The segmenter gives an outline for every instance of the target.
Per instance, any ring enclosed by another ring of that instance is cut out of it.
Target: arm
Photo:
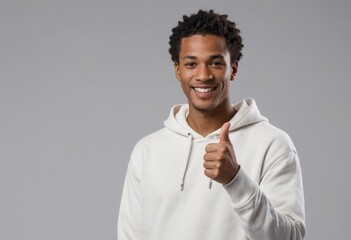
[[[229,124],[225,123],[222,127],[220,134],[220,139],[219,143],[211,143],[206,146],[204,160],[205,175],[222,184],[232,200],[232,205],[240,220],[243,228],[248,236],[252,240],[270,240],[274,239],[285,240],[299,240],[303,239],[305,235],[304,214],[304,201],[301,171],[297,154],[293,147],[287,149],[285,153],[279,155],[271,159],[268,168],[262,175],[259,185],[249,177],[237,162],[234,150],[228,134]],[[277,145],[276,150],[281,149],[282,146]]]
[[[121,201],[118,222],[118,231],[117,235],[119,240],[137,240],[142,239],[141,220],[141,207],[140,184],[140,174],[134,164],[132,159],[129,164],[124,185]]]
[[[254,240],[259,239],[281,239],[298,240],[303,239],[305,235],[304,212],[304,203],[302,179],[298,157],[295,151],[291,150],[276,159],[264,175],[259,185],[257,184],[241,169],[233,180],[224,186],[232,201],[233,208],[240,218],[242,226],[250,239]]]

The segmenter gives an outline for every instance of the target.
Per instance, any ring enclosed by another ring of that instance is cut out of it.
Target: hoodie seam
[[[295,149],[291,149],[287,151],[282,154],[277,156],[278,157],[275,157],[272,163],[268,169],[266,170],[268,171],[276,164],[277,164],[278,161],[284,156],[289,154],[293,152],[296,154],[297,154],[297,151]]]
[[[291,149],[281,154],[274,158],[274,161],[273,159],[272,163],[265,172],[264,175],[262,175],[260,179],[260,183],[261,183],[263,179],[267,172],[269,172],[271,168],[273,168],[280,160],[280,159],[286,155],[287,155],[293,152],[293,153],[297,154],[297,151],[295,149]]]

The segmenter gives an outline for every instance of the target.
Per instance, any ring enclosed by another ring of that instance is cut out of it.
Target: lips
[[[203,93],[208,93],[213,91],[217,88],[215,87],[193,87],[193,88],[196,92]]]

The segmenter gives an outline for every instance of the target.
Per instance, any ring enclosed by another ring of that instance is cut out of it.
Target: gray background
[[[351,1],[211,1],[86,1],[80,0],[62,1],[20,1],[0,0],[0,233],[0,240],[116,239],[117,217],[123,182],[130,153],[135,143],[142,137],[160,128],[172,105],[186,101],[173,73],[172,63],[168,54],[168,39],[171,29],[183,15],[202,9],[214,9],[229,16],[236,21],[244,39],[244,56],[239,66],[239,74],[231,89],[233,103],[248,97],[255,98],[262,113],[291,136],[298,149],[303,170],[308,234],[306,239],[350,239],[349,221],[350,207],[350,189],[347,176],[350,166],[350,85]]]

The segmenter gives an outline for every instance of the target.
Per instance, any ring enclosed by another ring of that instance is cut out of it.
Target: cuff
[[[240,168],[237,174],[232,181],[225,185],[223,185],[224,189],[226,190],[230,197],[232,201],[233,207],[238,208],[247,202],[253,195],[258,187],[258,185],[246,174],[242,168]]]

